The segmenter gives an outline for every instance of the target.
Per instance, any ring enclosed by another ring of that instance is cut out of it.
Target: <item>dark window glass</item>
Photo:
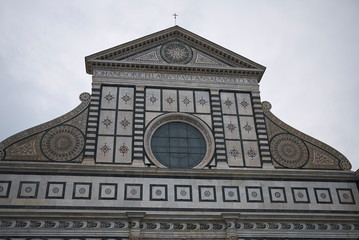
[[[204,138],[202,134],[194,127],[188,124],[180,122],[174,122],[172,123],[164,124],[156,130],[152,137],[151,141],[151,145],[152,151],[156,159],[162,164],[167,167],[172,168],[192,168],[196,166],[201,162],[205,155],[206,151],[206,143]]]

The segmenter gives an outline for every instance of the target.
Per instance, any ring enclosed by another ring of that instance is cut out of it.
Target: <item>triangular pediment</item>
[[[226,74],[230,74],[249,75],[260,80],[265,70],[265,67],[227,49],[222,47],[199,36],[178,26],[175,26],[164,30],[135,40],[91,55],[85,58],[87,73],[92,74],[94,69],[119,68],[126,67],[146,69],[146,68],[155,69],[157,68],[169,70],[188,70],[200,72],[206,72]]]
[[[176,47],[177,46],[188,46],[178,41],[171,41],[159,46],[134,55],[123,59],[117,60],[123,63],[137,63],[160,64],[184,64],[190,66],[214,67],[218,67],[231,68],[231,66],[205,53],[194,48],[188,47],[189,49]],[[167,45],[174,45],[173,49],[168,49]],[[169,54],[169,57],[173,56],[173,59],[168,59],[165,54]],[[188,50],[187,52],[184,50]]]

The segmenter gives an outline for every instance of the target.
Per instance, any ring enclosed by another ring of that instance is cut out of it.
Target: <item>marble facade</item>
[[[359,239],[359,173],[351,171],[351,164],[343,155],[333,148],[291,127],[272,114],[270,103],[260,101],[259,84],[266,68],[180,27],[176,26],[86,57],[86,72],[92,75],[92,92],[80,94],[80,106],[58,118],[10,137],[0,143],[0,239],[229,239]],[[191,168],[170,168],[158,160],[152,151],[151,138],[158,128],[169,122],[180,122],[195,127],[204,139],[206,151],[200,163]]]

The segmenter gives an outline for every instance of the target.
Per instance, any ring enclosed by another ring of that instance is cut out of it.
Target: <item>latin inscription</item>
[[[110,71],[106,71],[94,70],[94,76],[103,77],[111,77],[131,79],[147,79],[162,80],[185,81],[192,81],[211,82],[224,83],[222,82],[231,83],[253,84],[257,84],[257,81],[255,79],[247,78],[224,77],[212,76],[196,76],[192,75],[174,74],[147,73],[141,72],[142,73],[136,72],[130,72]]]

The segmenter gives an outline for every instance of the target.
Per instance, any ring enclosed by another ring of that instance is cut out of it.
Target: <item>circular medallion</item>
[[[192,59],[193,55],[193,53],[190,47],[178,41],[172,41],[163,45],[160,50],[162,58],[168,63],[179,64],[187,64]]]
[[[340,168],[343,170],[350,170],[352,166],[351,165],[349,161],[347,160],[341,160],[340,163]]]
[[[79,99],[83,102],[89,101],[91,99],[91,95],[89,93],[85,92],[81,94],[80,93]]]
[[[299,168],[303,166],[307,161],[309,156],[307,148],[303,141],[296,137],[292,135],[288,134],[280,134],[271,139],[270,145],[270,149],[273,157],[276,162],[285,167],[290,168]]]
[[[84,141],[85,143],[84,137],[81,131],[74,127],[70,126],[58,126],[46,132],[42,139],[41,143],[41,147],[43,152],[45,156],[51,160],[56,161],[69,161],[74,159],[79,156],[82,151],[84,147]]]

